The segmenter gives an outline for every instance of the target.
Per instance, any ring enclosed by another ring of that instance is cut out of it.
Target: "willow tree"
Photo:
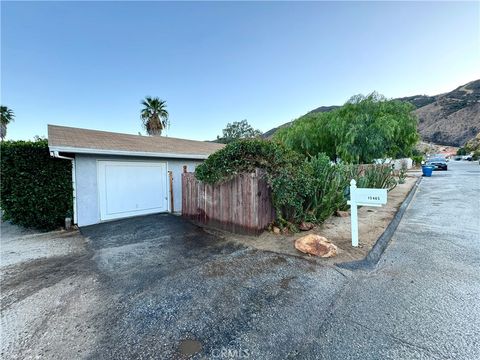
[[[417,131],[417,121],[411,104],[394,100],[389,100],[375,92],[366,96],[360,95],[354,96],[341,107],[335,110],[325,113],[308,114],[295,121],[290,127],[281,129],[274,137],[295,150],[308,156],[314,156],[320,153],[325,153],[334,161],[338,159],[351,163],[368,163],[378,158],[391,157],[396,158],[410,156],[419,138]]]
[[[149,135],[160,136],[163,130],[169,126],[169,115],[166,109],[166,101],[162,100],[157,97],[152,98],[147,96],[141,103],[143,106],[140,115],[143,125],[145,129]]]
[[[336,150],[336,137],[335,133],[337,129],[331,126],[333,122],[332,113],[310,113],[293,122],[290,126],[279,129],[274,135],[274,139],[280,141],[290,148],[299,152],[308,157],[312,157],[320,153],[324,153],[333,160],[337,157]]]
[[[339,157],[346,161],[358,163],[368,163],[377,158],[390,157],[396,158],[410,156],[415,145],[418,141],[417,123],[416,116],[411,112],[415,109],[411,104],[395,100],[388,100],[383,96],[375,93],[366,96],[360,95],[354,96],[342,107],[337,110],[339,120],[343,129],[343,138],[338,148]]]

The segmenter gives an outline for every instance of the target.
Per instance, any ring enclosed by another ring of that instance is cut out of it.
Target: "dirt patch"
[[[308,231],[290,235],[277,235],[269,232],[265,232],[259,236],[245,236],[227,233],[222,233],[222,237],[230,241],[261,250],[296,256],[305,258],[314,259],[322,263],[332,264],[337,263],[363,259],[368,253],[391,221],[419,177],[419,172],[411,172],[408,175],[404,184],[400,184],[394,189],[388,193],[388,201],[386,205],[379,208],[369,207],[362,207],[358,209],[359,227],[359,247],[355,248],[351,247],[351,231],[350,216],[346,217],[339,217],[333,216],[328,219],[320,226]],[[310,233],[317,234],[325,237],[332,242],[338,247],[338,252],[337,256],[329,259],[318,258],[303,254],[294,248],[295,239]]]
[[[86,241],[78,231],[68,231],[36,232],[21,228],[8,222],[1,222],[1,265],[3,268],[29,261],[54,257],[62,257],[68,255],[80,255],[85,251]]]
[[[77,231],[57,231],[44,233],[24,229],[6,222],[2,222],[0,281],[1,290],[0,301],[2,335],[0,342],[0,355],[3,359],[34,358],[60,358],[85,357],[93,346],[96,338],[96,330],[92,320],[102,308],[98,288],[98,281],[94,265],[90,260],[91,255],[88,250],[86,239]]]

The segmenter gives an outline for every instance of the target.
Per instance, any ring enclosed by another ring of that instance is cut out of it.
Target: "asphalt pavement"
[[[435,171],[432,177],[424,177],[418,190],[388,247],[376,268],[370,272],[357,272],[351,278],[331,310],[331,317],[318,332],[316,344],[311,345],[322,349],[323,359],[480,359],[480,165],[476,162],[457,162],[451,161],[447,172]]]

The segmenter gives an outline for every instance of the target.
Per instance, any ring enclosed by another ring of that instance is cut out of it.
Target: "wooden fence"
[[[235,233],[252,234],[257,234],[263,231],[274,219],[274,211],[271,201],[270,190],[261,172],[258,169],[255,173],[247,174],[241,174],[229,181],[213,185],[206,184],[196,179],[193,173],[182,173],[182,216],[201,223]]]

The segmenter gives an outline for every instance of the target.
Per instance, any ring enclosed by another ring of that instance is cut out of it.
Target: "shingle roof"
[[[216,143],[190,140],[160,136],[143,136],[84,129],[53,125],[48,125],[48,143],[51,151],[59,151],[77,153],[91,153],[95,154],[103,153],[127,155],[131,153],[132,155],[161,156],[185,157],[204,158],[217,150],[221,149],[225,145]]]

